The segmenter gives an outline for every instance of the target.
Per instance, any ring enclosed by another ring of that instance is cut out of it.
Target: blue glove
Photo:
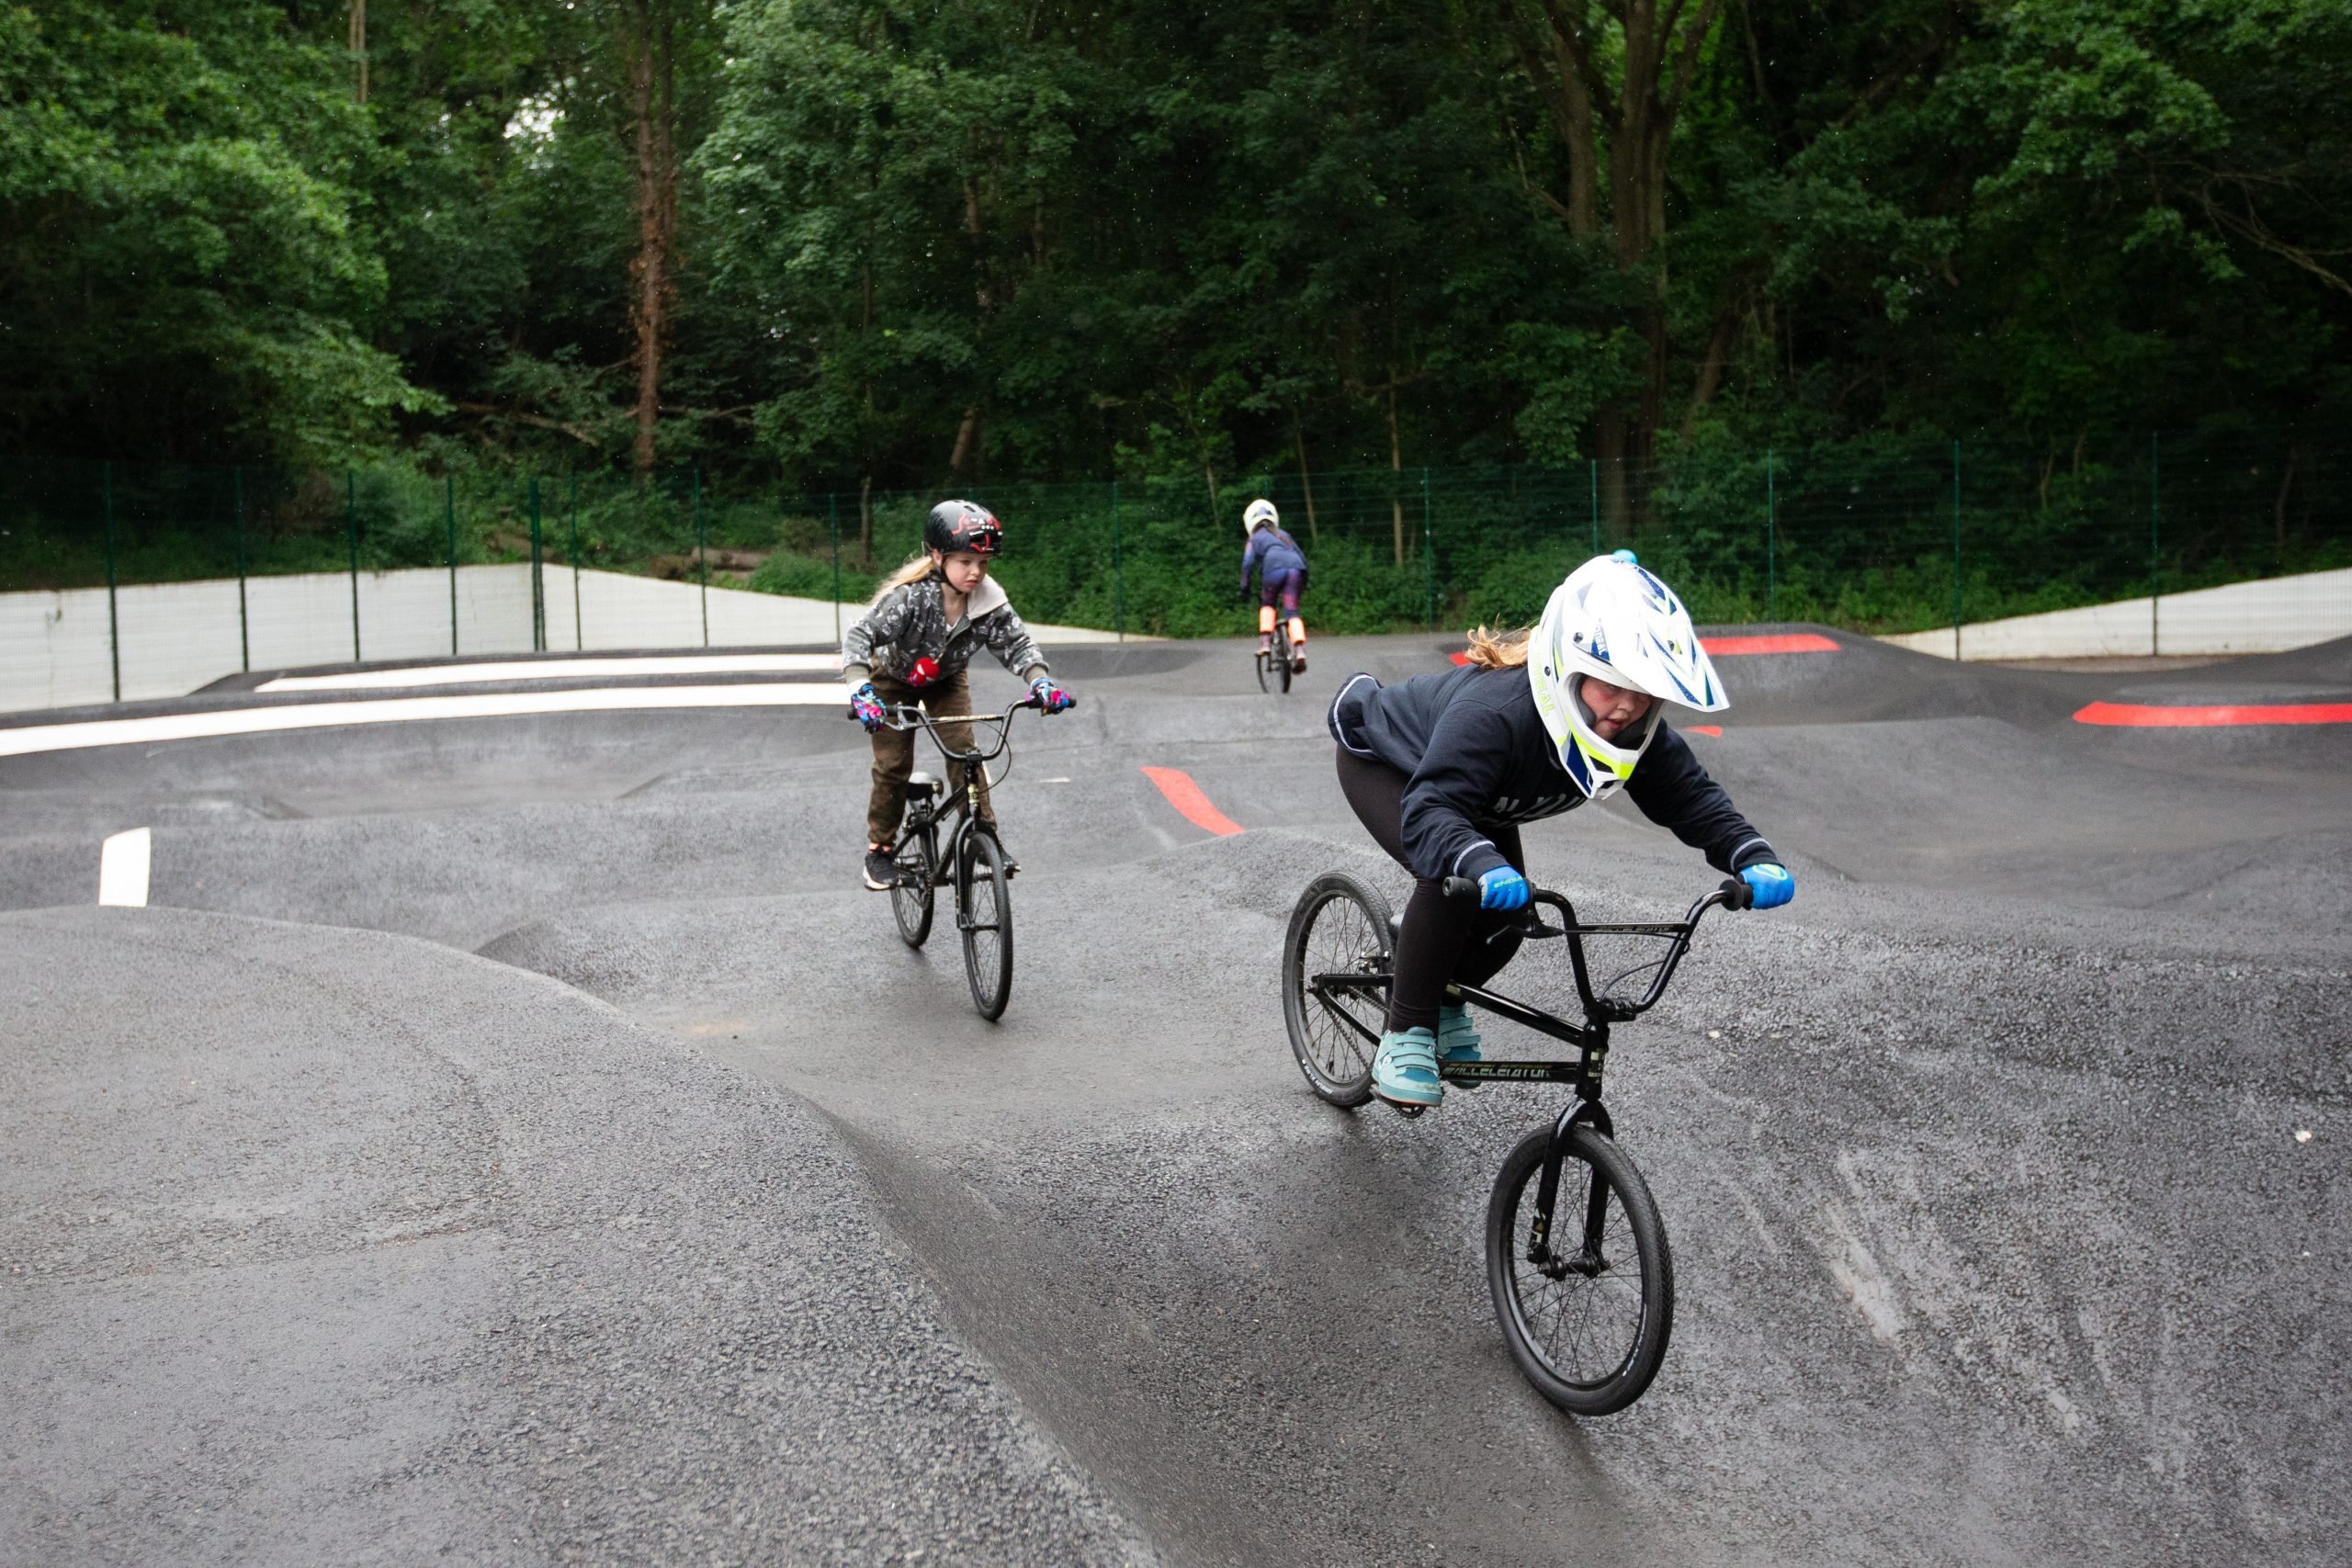
[[[1486,872],[1479,880],[1481,908],[1489,910],[1515,910],[1527,906],[1531,896],[1529,885],[1519,872],[1507,865]]]
[[[1074,706],[1075,699],[1054,683],[1048,676],[1039,676],[1032,682],[1031,691],[1047,714],[1057,714]]]
[[[1775,908],[1790,903],[1793,897],[1794,884],[1792,873],[1782,865],[1773,863],[1758,863],[1743,868],[1737,874],[1754,891],[1753,908],[1763,909]]]
[[[883,727],[887,711],[872,683],[868,682],[860,685],[850,696],[850,716],[861,724],[868,733],[876,733]]]

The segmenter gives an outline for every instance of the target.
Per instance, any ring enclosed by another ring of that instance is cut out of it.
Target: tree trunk
[[[366,0],[349,0],[348,46],[356,63],[356,102],[363,107],[368,102],[368,38],[366,6]]]
[[[1391,446],[1392,494],[1392,513],[1395,563],[1400,567],[1406,564],[1406,536],[1400,493],[1397,490],[1401,473],[1401,448],[1396,406],[1396,372],[1392,365],[1386,400],[1386,420]]]
[[[950,471],[959,477],[967,476],[974,460],[980,422],[980,406],[975,402],[967,405],[962,416],[949,461]]]
[[[1570,197],[1565,210],[1571,234],[1581,238],[1598,225],[1589,214],[1596,206],[1600,138],[1606,134],[1609,197],[1608,231],[1616,265],[1628,273],[1654,269],[1653,250],[1665,232],[1668,155],[1673,126],[1687,97],[1702,45],[1715,27],[1723,0],[1702,0],[1686,14],[1686,0],[1634,0],[1607,7],[1619,22],[1620,58],[1613,71],[1603,69],[1602,22],[1596,20],[1593,0],[1539,0],[1546,47],[1539,51],[1524,41],[1517,0],[1504,0],[1519,58],[1551,104],[1570,163]],[[1630,529],[1639,501],[1628,492],[1629,471],[1650,464],[1663,414],[1670,360],[1666,319],[1666,277],[1660,272],[1644,281],[1634,323],[1644,343],[1643,384],[1632,406],[1600,410],[1594,423],[1598,456],[1612,471],[1604,477],[1611,531]]]
[[[1731,347],[1736,336],[1739,317],[1736,312],[1727,310],[1717,318],[1681,429],[1681,437],[1686,444],[1694,433],[1697,419],[1720,389]]]
[[[862,570],[871,571],[873,568],[872,540],[873,536],[873,516],[871,502],[872,477],[870,472],[862,477],[860,497],[859,559]]]
[[[1295,408],[1293,420],[1295,446],[1298,463],[1304,502],[1306,513],[1311,543],[1320,542],[1306,452],[1304,444],[1301,425]]]
[[[678,170],[674,139],[673,23],[666,14],[656,16],[653,0],[633,0],[628,16],[628,63],[633,127],[632,144],[639,235],[632,269],[635,288],[633,307],[638,378],[632,465],[641,485],[650,479],[654,464],[662,371],[675,241]]]

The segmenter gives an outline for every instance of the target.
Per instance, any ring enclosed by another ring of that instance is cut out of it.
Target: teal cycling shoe
[[[1403,1032],[1384,1033],[1373,1065],[1372,1091],[1379,1098],[1399,1107],[1431,1108],[1442,1103],[1444,1087],[1438,1075],[1434,1039],[1429,1030],[1417,1027]]]
[[[1438,1056],[1444,1065],[1453,1066],[1482,1062],[1482,1037],[1474,1025],[1467,1007],[1456,1005],[1442,1005],[1435,1044]],[[1475,1089],[1483,1086],[1470,1081],[1457,1086],[1465,1089]]]

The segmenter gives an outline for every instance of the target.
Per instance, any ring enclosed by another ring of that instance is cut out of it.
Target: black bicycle
[[[1256,673],[1261,692],[1277,690],[1285,694],[1290,690],[1293,674],[1292,658],[1288,649],[1276,650],[1262,649],[1256,653]]]
[[[1539,890],[1510,933],[1528,940],[1564,939],[1586,1021],[1580,1024],[1476,985],[1448,987],[1447,999],[1474,1005],[1574,1048],[1568,1060],[1493,1060],[1440,1066],[1447,1084],[1556,1083],[1570,1086],[1573,1098],[1550,1125],[1529,1133],[1507,1155],[1487,1206],[1486,1254],[1489,1288],[1512,1359],[1544,1397],[1569,1414],[1600,1416],[1626,1408],[1650,1386],[1667,1350],[1673,1314],[1672,1263],[1663,1222],[1640,1170],[1618,1145],[1601,1097],[1611,1024],[1634,1019],[1658,1001],[1708,909],[1749,908],[1753,890],[1735,878],[1696,900],[1680,923],[1579,924],[1567,898]],[[1308,886],[1294,909],[1283,945],[1283,999],[1291,1047],[1312,1089],[1330,1104],[1353,1109],[1372,1099],[1372,1067],[1387,1010],[1396,922],[1379,891],[1345,873],[1326,873]],[[1630,967],[1594,991],[1584,944],[1595,936],[1662,942],[1663,954]],[[1476,897],[1476,884],[1452,877],[1443,886],[1451,897]],[[1649,981],[1637,999],[1619,990],[1646,974]],[[1566,1213],[1569,1234],[1555,1236],[1555,1215]],[[1559,925],[1544,923],[1543,909],[1556,911]]]
[[[912,773],[908,782],[908,814],[895,858],[898,878],[890,896],[899,932],[909,946],[921,948],[930,935],[943,865],[953,888],[956,919],[974,1006],[985,1020],[1000,1019],[1008,1002],[1014,959],[1007,857],[994,829],[979,818],[978,807],[986,764],[1005,754],[1012,716],[1023,708],[1042,708],[1042,701],[1034,696],[1008,707],[1003,713],[932,716],[916,705],[895,706],[886,710],[884,725],[894,729],[924,728],[950,763],[962,766],[965,786],[950,796],[942,796],[943,781],[923,772]],[[996,725],[994,747],[953,748],[939,731],[942,725]]]

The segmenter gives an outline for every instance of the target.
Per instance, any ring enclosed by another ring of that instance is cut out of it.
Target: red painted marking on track
[[[1140,769],[1181,815],[1196,826],[1218,836],[1233,836],[1245,830],[1218,811],[1186,773],[1173,768],[1144,766]]]
[[[2102,702],[2088,704],[2073,716],[2076,722],[2104,726],[2162,728],[2192,728],[2352,723],[2352,703],[2282,705],[2234,705],[2166,706]]]
[[[1729,636],[1702,639],[1702,646],[1711,657],[1839,651],[1839,645],[1831,638],[1814,633],[1794,633]]]
[[[1457,666],[1465,666],[1471,662],[1469,656],[1466,651],[1454,651],[1448,655],[1450,661]]]
[[[1683,733],[1697,734],[1719,738],[1723,733],[1720,726],[1709,725],[1694,725],[1684,728]]]

